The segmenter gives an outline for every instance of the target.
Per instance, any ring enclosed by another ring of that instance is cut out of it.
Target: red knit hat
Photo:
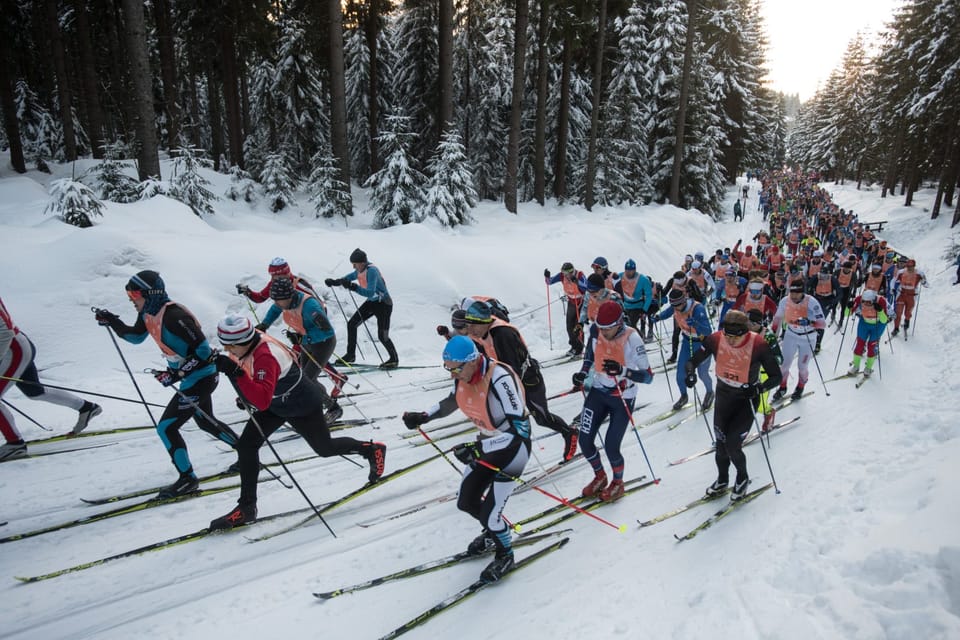
[[[271,276],[286,275],[291,275],[291,270],[286,260],[281,257],[276,257],[271,262],[268,268],[268,271]]]
[[[617,325],[621,320],[623,316],[623,312],[621,307],[617,302],[608,300],[601,305],[598,311],[596,321],[598,328],[608,328]]]

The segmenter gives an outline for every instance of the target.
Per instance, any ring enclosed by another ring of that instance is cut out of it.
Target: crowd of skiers
[[[899,254],[850,211],[843,211],[810,177],[790,172],[756,173],[758,208],[768,226],[730,248],[687,254],[676,271],[659,280],[640,271],[633,257],[617,272],[603,255],[592,260],[588,275],[565,261],[557,274],[543,270],[546,285],[561,285],[570,358],[580,364],[572,378],[573,390],[585,390],[582,410],[572,425],[549,411],[544,376],[504,305],[493,297],[473,295],[462,299],[438,334],[445,339],[441,358],[454,383],[449,395],[428,409],[404,412],[402,422],[411,430],[460,410],[477,426],[479,437],[452,450],[465,467],[457,506],[480,522],[484,532],[468,546],[471,553],[496,552],[483,577],[494,581],[514,565],[508,526],[500,514],[531,453],[531,419],[563,436],[562,462],[576,458],[578,447],[594,473],[581,495],[613,502],[625,494],[622,440],[631,422],[640,385],[651,384],[655,371],[675,363],[676,412],[690,405],[691,392],[698,411],[713,409],[717,478],[707,489],[708,496],[730,492],[733,501],[745,496],[749,479],[742,444],[759,412],[764,432],[774,425],[775,403],[787,396],[789,373],[797,360],[796,384],[789,398],[800,400],[828,327],[846,332],[848,316],[858,317],[849,375],[858,374],[865,354],[863,376],[872,375],[880,337],[892,320],[891,338],[908,331],[925,277],[913,259]],[[158,499],[175,498],[198,491],[198,480],[179,429],[191,418],[208,434],[236,449],[241,488],[237,507],[209,524],[216,530],[256,521],[259,449],[275,430],[287,422],[319,456],[360,455],[370,463],[369,482],[376,482],[384,474],[385,444],[331,436],[328,426],[343,414],[338,401],[356,355],[358,329],[370,317],[376,318],[378,340],[388,351],[382,369],[395,369],[400,361],[389,334],[393,303],[381,273],[358,248],[349,256],[353,269],[342,277],[323,280],[327,287],[342,287],[366,298],[347,322],[346,352],[336,358],[337,338],[322,296],[281,257],[268,266],[269,281],[257,290],[241,282],[235,289],[252,303],[272,302],[261,321],[230,313],[216,327],[221,350],[207,341],[196,317],[184,305],[171,301],[161,275],[148,269],[132,276],[125,289],[137,316],[129,325],[107,309],[95,309],[95,320],[128,343],[153,338],[169,365],[154,374],[159,383],[175,391],[155,427],[179,477],[160,491]],[[73,432],[78,434],[102,408],[38,381],[32,343],[18,330],[0,301],[1,392],[14,383],[28,396],[72,407],[80,413]],[[215,417],[211,401],[221,373],[225,375],[249,417],[240,434]],[[26,456],[26,447],[7,408],[0,405],[1,460]],[[750,187],[744,184],[733,215],[743,220]],[[608,475],[596,443],[601,425],[608,420],[603,446],[610,470]],[[659,341],[663,365],[650,364],[647,344]],[[269,335],[267,329],[282,318],[287,343]],[[730,488],[729,465],[737,472]],[[329,377],[330,391],[317,378]]]

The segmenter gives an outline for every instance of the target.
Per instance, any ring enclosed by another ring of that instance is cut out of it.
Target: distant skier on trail
[[[71,433],[75,435],[84,430],[91,419],[103,412],[100,406],[61,390],[45,387],[39,382],[38,373],[35,363],[36,348],[24,332],[16,326],[4,304],[0,298],[0,373],[4,378],[0,379],[0,398],[15,384],[25,396],[35,400],[39,400],[78,410],[78,417]],[[27,446],[16,426],[14,417],[4,402],[0,404],[0,431],[5,441],[0,448],[0,462],[28,456]],[[17,378],[17,382],[6,378]]]
[[[246,297],[252,301],[259,304],[268,300],[270,287],[277,278],[291,278],[296,289],[321,301],[322,299],[306,279],[293,274],[289,265],[283,257],[275,257],[268,266],[268,272],[271,278],[261,290],[255,291],[245,284],[239,282],[236,286],[237,293]]]
[[[781,399],[786,394],[789,371],[794,359],[798,360],[798,383],[790,398],[800,400],[809,377],[809,363],[814,354],[814,347],[818,330],[826,327],[823,311],[818,301],[805,293],[805,281],[801,278],[796,278],[790,281],[788,297],[781,300],[771,326],[774,333],[779,333],[781,326],[785,326],[785,330],[782,348],[784,358],[781,367],[781,379],[779,388],[773,397],[774,401]]]
[[[501,515],[514,487],[514,480],[522,474],[530,455],[530,423],[524,404],[523,385],[518,375],[511,369],[492,358],[482,355],[472,340],[465,336],[454,336],[446,344],[442,354],[443,364],[454,381],[453,392],[427,411],[404,412],[402,419],[408,429],[417,429],[432,419],[448,416],[459,408],[477,427],[480,433],[475,441],[458,444],[452,452],[464,465],[457,507],[481,522],[484,532],[468,545],[467,552],[476,555],[495,550],[495,558],[481,573],[481,579],[490,582],[497,581],[514,566],[511,532]]]
[[[852,303],[846,310],[846,315],[858,315],[857,336],[853,351],[854,357],[847,375],[858,375],[862,357],[865,351],[867,356],[863,373],[864,377],[870,377],[879,351],[879,339],[883,334],[889,319],[888,312],[888,304],[885,298],[872,289],[865,289]]]
[[[561,273],[551,276],[550,269],[545,269],[543,273],[547,285],[560,282],[564,291],[566,327],[570,348],[566,355],[573,357],[581,356],[583,348],[583,326],[580,322],[580,311],[587,288],[586,278],[582,272],[575,269],[571,262],[564,262],[561,268]]]
[[[349,320],[347,325],[348,339],[346,353],[340,357],[341,362],[352,363],[356,361],[357,330],[371,315],[377,318],[377,336],[388,352],[388,358],[379,365],[383,369],[395,369],[399,364],[398,355],[389,334],[393,303],[379,268],[369,262],[365,252],[358,248],[351,253],[349,258],[354,270],[339,279],[326,278],[325,284],[330,287],[339,285],[366,298]]]

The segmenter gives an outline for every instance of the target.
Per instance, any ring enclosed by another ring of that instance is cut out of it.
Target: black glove
[[[235,403],[238,409],[245,411],[247,410],[247,406],[243,400],[239,397],[235,397]]]
[[[337,281],[337,284],[342,287],[349,290],[352,283],[348,280],[341,279]]]
[[[352,292],[357,292],[359,288],[358,284],[355,282],[349,282],[346,287],[347,288]]]
[[[119,319],[117,315],[112,313],[105,309],[97,309],[95,312],[95,318],[100,326],[110,326],[115,321]]]
[[[201,359],[194,354],[185,359],[181,364],[178,371],[184,376],[209,363]]]
[[[480,453],[479,448],[476,442],[468,442],[456,445],[452,450],[455,457],[461,462],[466,465],[471,465],[476,459],[480,458]]]
[[[336,286],[341,284],[341,281],[339,279],[327,278],[324,280],[324,284],[329,287]]]
[[[544,271],[543,273],[545,278],[548,279],[551,277],[551,273],[549,269],[544,269]]]
[[[436,330],[438,335],[445,337],[449,336],[451,330],[447,326],[443,325],[437,325]]]
[[[623,370],[622,366],[619,362],[612,360],[607,359],[603,361],[602,368],[604,372],[608,375],[613,376],[617,376],[621,374]]]
[[[178,379],[176,372],[170,369],[160,371],[160,370],[154,372],[154,378],[165,387],[172,386]]]
[[[696,385],[697,381],[697,375],[694,373],[689,373],[685,378],[685,384],[687,388],[692,388]]]
[[[411,430],[414,430],[429,421],[430,417],[426,412],[404,412],[402,416],[402,420],[407,428]]]
[[[572,381],[574,390],[578,390],[582,388],[587,376],[587,373],[583,371],[578,371],[572,375]]]
[[[224,354],[218,354],[215,359],[215,363],[217,370],[232,378],[237,378],[243,376],[243,369],[241,366],[228,356]]]
[[[243,295],[248,295],[250,292],[250,287],[244,284],[237,284],[236,287],[237,293]]]
[[[266,324],[261,322],[256,325],[255,325],[254,329],[261,332],[266,332],[268,328]]]
[[[296,331],[286,330],[285,333],[288,340],[294,345],[298,345],[302,343],[304,336],[295,332]]]

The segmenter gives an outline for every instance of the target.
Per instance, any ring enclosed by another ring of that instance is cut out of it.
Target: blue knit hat
[[[442,354],[442,359],[446,362],[464,363],[472,361],[479,357],[479,353],[473,341],[465,336],[459,335],[451,338],[446,344]]]

